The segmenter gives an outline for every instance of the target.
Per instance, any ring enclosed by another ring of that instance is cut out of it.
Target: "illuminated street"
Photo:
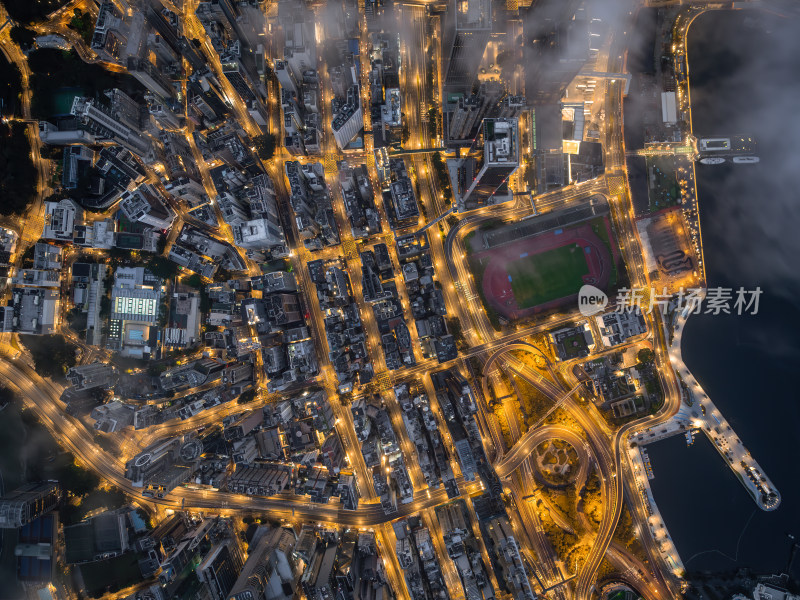
[[[25,442],[0,459],[0,527],[7,549],[0,559],[21,598],[328,600],[659,599],[680,598],[691,586],[691,571],[655,501],[647,445],[669,437],[705,435],[760,511],[775,511],[783,501],[779,489],[684,362],[684,329],[696,301],[715,314],[758,310],[760,288],[748,298],[707,285],[695,164],[756,164],[755,143],[747,132],[694,132],[688,71],[688,31],[699,16],[751,3],[579,0],[305,1],[159,0],[47,1],[47,5],[0,7],[0,47],[11,79],[0,102],[4,133],[38,177],[21,183],[5,157],[3,181],[30,199],[22,207],[15,196],[0,220],[4,283],[0,336],[0,395],[12,435],[42,438],[44,464],[12,474],[8,465],[28,464]],[[783,19],[798,18],[777,0],[773,12]]]

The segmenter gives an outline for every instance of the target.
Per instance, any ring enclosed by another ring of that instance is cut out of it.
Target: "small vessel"
[[[722,157],[707,157],[703,158],[698,161],[703,164],[712,165],[726,163],[726,159]]]
[[[733,162],[739,164],[752,164],[760,162],[760,158],[756,156],[736,156],[733,158]]]

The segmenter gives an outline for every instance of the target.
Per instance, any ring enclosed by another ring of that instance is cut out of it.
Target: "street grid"
[[[522,339],[527,331],[515,337],[490,331],[481,310],[465,309],[463,299],[471,300],[483,292],[487,309],[503,310],[514,318],[564,305],[574,294],[575,287],[585,282],[605,288],[616,283],[618,265],[622,266],[619,248],[610,224],[611,217],[603,216],[572,226],[576,218],[565,219],[564,231],[546,231],[542,221],[520,223],[516,231],[518,236],[526,230],[523,237],[509,241],[499,232],[484,235],[485,249],[472,253],[467,249],[468,261],[472,266],[477,286],[455,276],[445,290],[449,309],[460,319],[471,345],[466,357],[485,357],[490,349],[505,346],[513,339]],[[616,552],[610,539],[619,520],[623,486],[622,468],[623,462],[619,449],[624,439],[625,429],[612,436],[598,426],[595,415],[587,414],[570,396],[571,392],[562,398],[568,411],[575,416],[587,434],[603,476],[606,511],[589,559],[581,567],[576,596],[585,599],[590,593],[588,589],[605,553],[612,562]],[[62,435],[62,443],[85,460],[87,456],[97,459],[92,467],[111,482],[116,481],[128,493],[137,494],[119,475],[122,454],[115,456],[94,446],[80,426],[76,428],[71,419],[65,419],[57,399],[58,390],[52,382],[42,380],[16,357],[6,361],[2,375],[25,393],[26,402],[37,411],[55,435],[72,432],[72,437]],[[314,506],[288,494],[280,498],[246,498],[220,493],[222,511],[233,509],[252,511],[255,506],[274,515],[286,514],[295,517],[295,507],[306,506],[297,510],[301,520],[361,525],[374,524],[378,526],[378,541],[389,570],[396,580],[398,566],[391,552],[394,536],[386,518],[378,515],[370,501],[374,495],[369,477],[364,477],[362,460],[358,458],[354,470],[362,481],[367,480],[364,506],[357,516],[322,505]],[[641,283],[644,278],[637,252],[634,233],[626,213],[628,202],[628,186],[624,173],[602,179],[614,196],[611,211],[615,225],[620,228],[619,242],[631,268],[634,281]],[[404,80],[414,71],[423,73],[423,77],[416,77],[416,87],[404,81],[404,102],[408,111],[414,143],[422,147],[431,146],[427,124],[426,93],[419,94],[420,81],[425,81],[425,67],[403,72]],[[430,509],[447,501],[439,490],[427,500],[416,501],[403,512],[402,516],[421,513],[432,533],[437,552],[444,565],[449,590],[454,598],[461,597],[461,587],[436,529],[435,515]],[[397,374],[390,374],[383,368],[380,353],[376,353],[375,362],[379,369],[372,382],[361,391],[367,394],[385,392],[399,379],[419,377],[429,388],[431,363],[423,363]],[[609,123],[606,129],[609,173],[623,168],[621,161],[614,167],[617,155],[624,157],[624,150],[616,130],[614,105],[619,105],[619,84],[612,89],[610,85],[605,101],[608,106]],[[346,446],[353,446],[352,419],[344,398],[337,398],[330,370],[326,368],[320,381],[334,399],[334,408],[342,423],[337,427]],[[346,223],[334,182],[335,164],[340,155],[327,132],[327,150],[323,160],[327,179],[333,190],[339,227]],[[519,362],[517,367],[523,376],[554,399],[564,393],[564,382],[554,372],[550,373],[556,383],[544,379]],[[359,272],[358,246],[351,236],[344,235],[341,247],[326,254],[342,253],[351,275]],[[416,190],[423,207],[435,206],[439,215],[442,208],[433,177],[419,177],[423,191]],[[531,526],[537,553],[543,537],[540,524],[526,505],[520,509],[521,521],[512,523],[516,529],[522,525]],[[214,508],[220,500],[205,501],[205,496],[186,489],[176,491],[181,510],[187,497],[191,507]],[[36,241],[30,235],[41,230],[41,211],[33,210],[28,217],[22,238],[26,242]],[[664,364],[665,332],[660,326],[658,313],[653,319],[659,361]],[[423,41],[426,17],[421,8],[405,5],[402,10],[410,12]],[[309,257],[308,252],[300,249],[290,261],[308,286],[304,265]],[[563,575],[553,568],[551,553],[539,557],[546,566],[535,568],[551,571],[548,578],[560,579]],[[406,58],[410,55],[418,62],[420,53],[413,46],[413,40],[403,40],[403,48]],[[233,108],[252,135],[254,128],[238,101]],[[319,307],[313,306],[314,317],[309,324],[317,337],[321,336]],[[427,172],[419,167],[426,162],[428,174],[432,172],[429,156],[413,158],[417,174]],[[431,248],[435,261],[442,253],[443,244],[436,234]],[[516,473],[513,488],[519,488],[521,476],[529,471],[529,464],[523,458],[520,472]],[[535,429],[542,439],[555,439],[552,431],[543,426]],[[671,372],[663,375],[670,385],[670,401],[676,398]],[[474,485],[463,494],[471,508],[471,496],[481,492]],[[201,30],[195,23],[190,4],[186,11],[191,29]],[[366,326],[373,338],[375,326],[366,310]],[[173,497],[160,504],[178,508],[177,498]],[[388,233],[383,237],[389,247],[393,248],[394,235]],[[463,353],[461,359],[449,362],[452,367],[464,367]],[[202,168],[201,173],[207,188],[211,190],[206,169]],[[197,148],[189,135],[192,152],[198,157]],[[230,234],[224,225],[218,232],[229,238]],[[360,285],[354,281],[354,294],[360,296]],[[663,420],[666,410],[649,421]],[[359,0],[359,12],[364,13],[365,3]],[[270,395],[268,402],[277,400],[280,395]],[[219,72],[219,63],[214,59],[212,66]],[[492,217],[485,215],[477,220],[490,221]],[[251,275],[257,266],[249,261]],[[450,261],[449,246],[444,258]],[[268,169],[275,179],[273,164]],[[232,91],[222,77],[226,91]],[[435,63],[427,66],[440,71]],[[79,54],[85,49],[78,43]],[[557,323],[566,318],[559,314]],[[322,71],[327,81],[327,70]],[[592,206],[590,213],[596,215]]]

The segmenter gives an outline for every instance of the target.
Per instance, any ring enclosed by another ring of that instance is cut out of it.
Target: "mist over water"
[[[709,286],[763,288],[758,316],[695,316],[688,321],[682,349],[687,364],[782,494],[782,507],[769,514],[755,509],[756,505],[708,441],[700,437],[688,450],[682,437],[651,445],[649,450],[655,474],[652,491],[688,571],[751,568],[759,572],[780,572],[786,569],[791,544],[786,534],[800,535],[800,412],[797,376],[800,371],[800,163],[800,43],[800,22],[757,11],[718,11],[699,16],[690,30],[689,58],[694,129],[696,136],[745,134],[755,136],[761,161],[758,165],[698,165],[697,172],[702,231]],[[800,579],[800,561],[795,560],[791,575]]]

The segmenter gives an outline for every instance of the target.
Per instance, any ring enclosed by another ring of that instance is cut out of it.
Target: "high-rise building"
[[[125,21],[125,17],[111,0],[104,0],[100,5],[90,47],[104,60],[111,62],[119,62],[124,53],[128,42],[129,26]]]
[[[243,565],[242,557],[235,540],[228,540],[216,544],[196,568],[196,574],[199,580],[205,583],[212,597],[218,600],[224,600],[236,582]]]
[[[91,390],[100,387],[107,388],[113,386],[116,381],[116,373],[114,365],[98,362],[90,364],[78,365],[70,368],[66,375],[66,377],[76,389],[83,390]]]
[[[70,199],[66,198],[58,201],[49,201],[45,202],[45,215],[43,231],[40,237],[45,240],[54,240],[62,242],[71,242],[73,239],[75,227],[83,222],[83,209]]]
[[[448,136],[449,140],[466,140],[474,128],[480,111],[481,105],[480,98],[476,95],[464,96],[459,98],[454,110],[446,113],[449,117]]]
[[[339,99],[334,99],[334,114],[332,122],[332,130],[338,146],[343,149],[356,137],[363,127],[363,111],[359,95],[359,89],[358,85],[353,85],[347,91],[346,99],[343,102]]]
[[[157,123],[159,127],[170,129],[179,129],[181,126],[181,116],[177,113],[158,97],[151,93],[147,98],[149,113]]]
[[[302,81],[304,71],[316,69],[317,63],[317,51],[314,33],[314,15],[300,2],[293,0],[281,0],[278,4],[278,20],[284,36],[284,59],[288,64],[292,74],[296,81]]]
[[[104,95],[110,100],[110,112],[111,116],[127,127],[138,131],[142,125],[142,119],[144,107],[134,100],[128,95],[117,88],[105,90]]]
[[[165,174],[168,181],[178,181],[189,178],[198,181],[202,178],[193,157],[191,149],[184,136],[171,131],[161,130],[158,138],[161,143],[160,151],[163,147],[163,154],[159,153],[159,158],[166,170]]]
[[[245,188],[248,202],[250,206],[250,212],[254,215],[262,215],[269,219],[276,224],[280,224],[280,217],[278,211],[277,200],[274,185],[268,174],[261,174],[254,177],[250,180]]]
[[[227,600],[255,600],[265,598],[280,599],[288,596],[285,590],[285,585],[294,582],[294,573],[291,565],[292,551],[296,543],[296,536],[291,530],[283,528],[276,529],[263,526],[256,533],[248,558],[235,584],[227,596]]]
[[[457,93],[468,94],[477,78],[478,72],[492,29],[492,0],[449,0],[446,14],[442,45],[444,84],[445,93]]]
[[[165,19],[164,13],[158,9],[161,4],[149,3],[144,10],[145,17],[148,23],[159,35],[163,39],[167,42],[172,49],[176,52],[180,51],[180,43],[177,29]]]
[[[297,83],[291,71],[287,62],[282,60],[276,60],[274,64],[274,71],[282,90],[286,90],[291,92],[297,96],[298,92]]]
[[[283,231],[280,225],[266,218],[257,218],[232,226],[234,239],[236,245],[249,250],[261,250],[268,249],[283,245],[285,242]]]
[[[587,20],[580,9],[583,0],[539,0],[530,6],[523,14],[523,26],[525,77],[525,95],[533,105],[553,103],[560,100],[566,88],[575,77],[589,58],[590,52],[590,39]]]
[[[166,230],[172,225],[176,216],[174,211],[165,204],[156,188],[148,184],[144,184],[133,190],[126,191],[121,195],[120,209],[129,220],[140,222],[158,229]]]
[[[209,29],[209,25],[214,23],[219,26],[222,35],[212,35],[212,41],[216,42],[215,37],[227,43],[234,40],[238,40],[244,44],[247,44],[240,22],[241,15],[237,3],[234,3],[229,0],[210,0],[201,2],[197,5],[196,14],[198,18],[209,33],[210,35],[214,31]]]
[[[176,96],[176,91],[172,81],[154,65],[150,61],[140,58],[132,56],[127,58],[126,66],[130,74],[151,92],[165,99],[169,99]]]
[[[497,116],[497,107],[499,102],[506,94],[506,88],[504,84],[496,80],[491,80],[481,83],[478,93],[478,95],[482,102],[481,108],[478,119],[493,118]]]
[[[202,73],[194,73],[187,81],[187,89],[188,95],[191,99],[192,108],[210,122],[215,122],[229,112],[229,109],[225,103],[224,96],[212,74],[206,71]]]
[[[56,507],[60,498],[60,488],[56,482],[43,482],[39,483],[29,483],[0,498],[0,528],[7,529],[15,529],[27,524]]]
[[[497,108],[497,116],[503,118],[514,118],[519,117],[520,114],[527,109],[527,98],[523,95],[517,95],[513,96],[507,96],[501,100]]]
[[[181,444],[180,438],[171,438],[159,441],[149,446],[126,463],[126,478],[130,480],[135,487],[141,487],[147,484],[150,478],[175,464]]]
[[[507,186],[508,179],[519,166],[519,139],[517,119],[492,118],[484,120],[468,154],[462,158],[448,160],[456,202],[456,211],[462,212],[485,206],[506,202],[512,198]]]
[[[241,47],[237,40],[228,49],[225,53],[220,56],[223,73],[240,96],[246,102],[252,102],[261,99],[261,94],[260,84],[247,70],[241,59]]]
[[[94,161],[94,153],[92,149],[84,145],[66,146],[63,151],[62,174],[62,185],[67,189],[77,189],[81,176],[87,172],[88,168],[92,166]]]
[[[151,144],[140,132],[124,125],[112,116],[109,109],[91,99],[77,96],[73,100],[71,112],[99,141],[114,141],[139,156],[146,156],[151,150]]]

